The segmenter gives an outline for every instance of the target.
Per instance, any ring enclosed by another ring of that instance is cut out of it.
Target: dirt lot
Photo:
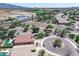
[[[3,20],[7,19],[9,17],[13,17],[13,18],[20,15],[30,16],[31,18],[32,15],[36,15],[34,13],[25,11],[15,10],[0,10],[0,21]]]

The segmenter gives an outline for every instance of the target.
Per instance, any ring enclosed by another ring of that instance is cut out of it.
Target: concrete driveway
[[[36,49],[36,46],[34,45],[21,45],[19,46],[14,46],[11,51],[11,56],[37,56],[37,52],[31,52],[31,49]]]

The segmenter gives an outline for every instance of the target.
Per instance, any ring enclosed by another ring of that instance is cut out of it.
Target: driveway
[[[37,56],[37,52],[31,52],[31,49],[36,49],[36,46],[34,45],[22,45],[18,46],[15,46],[13,47],[11,52],[11,56]]]

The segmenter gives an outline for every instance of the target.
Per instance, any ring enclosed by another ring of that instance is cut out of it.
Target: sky
[[[79,3],[8,3],[11,4],[19,6],[28,7],[46,7],[51,8],[52,7],[53,8],[58,7],[56,8],[63,7],[61,8],[66,7],[79,7]]]

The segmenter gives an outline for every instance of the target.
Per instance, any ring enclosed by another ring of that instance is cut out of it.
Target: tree
[[[23,22],[21,26],[24,27],[27,25],[24,23]]]
[[[5,39],[7,38],[6,34],[8,33],[8,29],[2,28],[0,28],[0,39],[4,40]]]
[[[31,52],[36,52],[36,49],[31,49]]]
[[[8,33],[8,29],[3,29],[3,33],[6,34]]]
[[[2,31],[0,31],[0,36],[4,35],[4,32]]]
[[[18,36],[20,33],[17,33]]]
[[[5,39],[8,37],[6,35],[2,35],[1,37],[0,35],[0,39],[4,40]]]
[[[40,28],[36,27],[34,27],[30,28],[34,31],[31,33],[38,33]]]
[[[40,39],[44,37],[44,33],[43,32],[39,32],[37,35],[37,38]]]
[[[9,38],[13,38],[16,31],[17,30],[11,30],[10,32],[9,30],[8,36]]]
[[[60,34],[61,37],[65,37],[66,35],[66,31],[67,30],[63,29]]]
[[[52,31],[53,30],[48,29],[44,29],[45,35],[45,36],[49,36]]]
[[[8,27],[11,28],[15,28],[17,26],[13,23]]]
[[[37,56],[44,56],[45,54],[45,50],[41,49],[39,52],[39,55]]]
[[[12,24],[8,27],[11,28],[16,28],[14,27],[18,26],[22,25],[22,22],[20,21],[14,21],[16,22],[12,22]]]
[[[28,28],[29,30],[29,25],[26,25],[24,28],[23,32],[27,32]]]
[[[49,25],[45,28],[49,29],[48,28],[52,29],[54,27],[51,25]]]
[[[50,20],[51,18],[52,13],[50,13],[49,11],[41,10],[40,10],[36,13],[37,17],[37,21],[38,21],[42,22],[40,21],[44,22]]]
[[[69,38],[74,39],[75,35],[73,34],[69,34]]]
[[[7,21],[12,21],[16,19],[11,17],[7,19],[5,20]]]
[[[67,15],[66,11],[65,13],[64,11],[64,15]]]
[[[0,36],[5,35],[3,34],[7,34],[8,30],[6,29],[2,29],[4,30],[0,30]]]
[[[53,26],[49,24],[44,30],[45,34],[45,36],[49,36],[52,31]]]
[[[76,37],[76,40],[75,40],[79,45],[79,33]]]

